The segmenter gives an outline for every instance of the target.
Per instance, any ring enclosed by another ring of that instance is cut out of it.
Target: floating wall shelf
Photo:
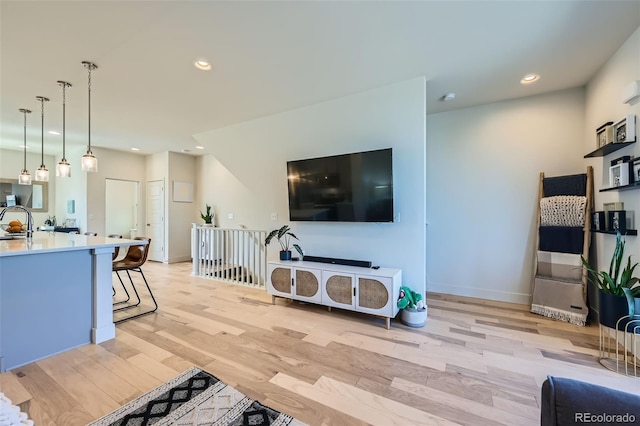
[[[635,143],[635,139],[633,142],[615,143],[610,143],[603,146],[585,155],[584,158],[598,157],[602,157],[621,149],[625,147]]]

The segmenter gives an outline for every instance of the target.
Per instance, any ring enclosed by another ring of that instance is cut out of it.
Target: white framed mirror
[[[48,182],[33,182],[32,185],[19,185],[17,179],[12,179],[0,178],[0,207],[6,206],[8,197],[11,201],[15,196],[15,203],[27,207],[34,212],[48,212]]]

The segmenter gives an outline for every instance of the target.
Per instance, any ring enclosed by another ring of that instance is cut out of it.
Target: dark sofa
[[[548,376],[542,386],[541,397],[541,426],[587,425],[640,425],[640,395],[636,395],[601,386],[572,379]],[[640,391],[640,378],[638,386]]]

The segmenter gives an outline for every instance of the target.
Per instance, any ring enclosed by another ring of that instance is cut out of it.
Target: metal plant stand
[[[601,324],[599,328],[599,362],[606,368],[612,371],[629,376],[638,377],[640,370],[640,363],[638,359],[640,352],[638,345],[638,337],[640,337],[640,315],[635,315],[632,317],[626,315],[618,319],[615,330]],[[624,331],[619,330],[621,324],[625,324]]]

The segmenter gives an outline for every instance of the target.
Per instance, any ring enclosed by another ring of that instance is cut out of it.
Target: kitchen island
[[[0,373],[88,343],[100,343],[115,337],[115,326],[113,322],[112,291],[112,254],[116,246],[140,245],[142,241],[50,232],[34,232],[31,240],[20,238],[0,241]]]

